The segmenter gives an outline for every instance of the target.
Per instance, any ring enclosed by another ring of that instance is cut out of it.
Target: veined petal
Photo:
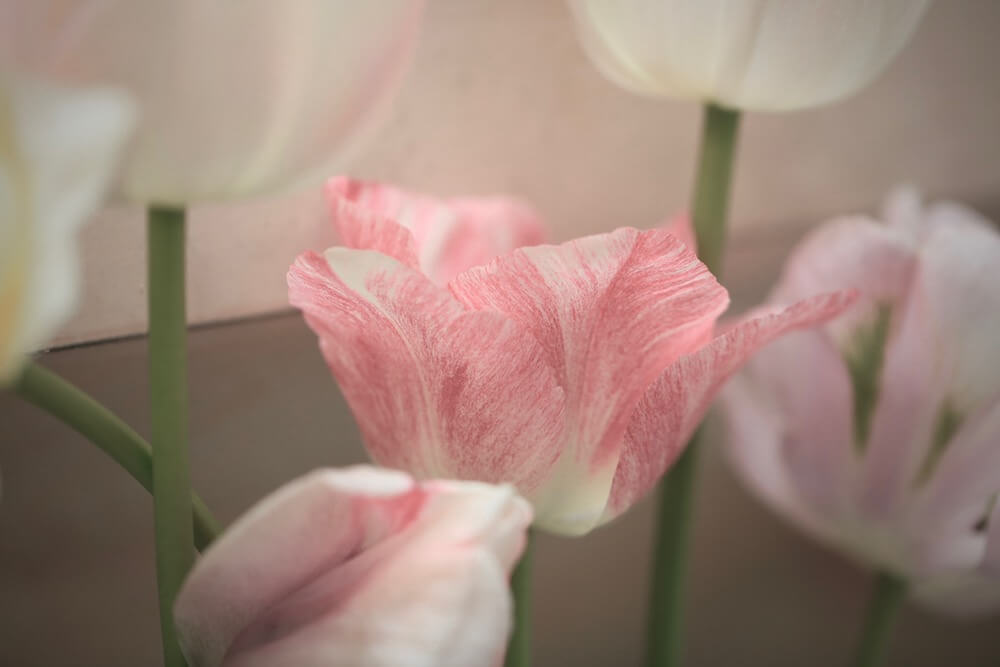
[[[547,363],[542,349],[527,331],[497,312],[468,312],[445,290],[434,286],[426,277],[391,258],[372,251],[332,248],[322,257],[310,252],[299,257],[289,272],[289,296],[319,338],[322,351],[358,421],[370,453],[377,462],[413,472],[420,477],[447,477],[513,483],[525,494],[535,491],[562,451],[564,395]]]
[[[693,251],[697,252],[697,240],[692,220],[689,214],[685,213],[681,213],[675,215],[662,224],[662,228],[673,235],[677,238]]]
[[[641,232],[625,228],[610,234],[588,237],[557,246],[525,248],[459,275],[449,285],[460,302],[473,309],[503,312],[534,335],[542,347],[547,365],[554,369],[559,384],[566,389],[567,447],[542,495],[533,496],[540,525],[559,532],[586,532],[601,516],[622,446],[624,431],[634,407],[653,379],[671,362],[704,342],[728,301],[728,295],[689,248],[663,229]]]
[[[540,216],[527,203],[508,197],[491,197],[442,199],[409,192],[390,186],[338,177],[328,181],[325,191],[332,210],[333,220],[345,245],[359,249],[373,249],[395,257],[409,266],[418,267],[436,283],[443,285],[460,272],[487,262],[518,247],[540,243],[544,237],[544,228]]]
[[[724,382],[756,352],[775,339],[791,331],[823,323],[843,312],[857,298],[854,292],[841,292],[807,299],[777,313],[752,315],[702,348],[679,359],[667,368],[648,389],[632,415],[604,519],[609,520],[627,509],[653,487],[680,453],[707,411],[713,398]]]
[[[501,654],[509,627],[510,600],[505,577],[522,551],[531,508],[508,487],[452,482],[416,484],[405,474],[358,466],[343,470],[321,470],[292,482],[259,503],[233,525],[197,563],[177,599],[175,614],[183,648],[193,667],[296,665],[319,667],[336,663],[367,667],[489,664]]]
[[[33,80],[4,76],[0,77],[0,382],[11,378],[27,354],[44,345],[72,311],[77,297],[79,277],[75,238],[77,229],[96,209],[113,176],[118,155],[133,124],[134,109],[130,101],[119,92],[100,88],[67,88]]]

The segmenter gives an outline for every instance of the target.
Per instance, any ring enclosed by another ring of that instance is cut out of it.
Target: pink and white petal
[[[759,350],[784,334],[826,322],[849,308],[856,298],[855,292],[840,292],[807,299],[778,312],[751,314],[739,324],[697,351],[682,357],[666,369],[648,389],[632,415],[604,519],[608,520],[620,514],[637,501],[654,486],[681,452],[707,411],[715,395],[724,383]],[[819,333],[808,332],[789,337],[779,343],[785,348],[772,350],[755,367],[786,410],[797,416],[796,422],[822,427],[832,445],[819,451],[831,450],[839,440],[840,430],[849,437],[849,389],[845,371],[835,352]],[[786,453],[790,466],[809,466],[814,433],[786,432]],[[814,379],[808,384],[823,392],[824,400],[818,401],[790,378],[800,379],[810,370]],[[788,449],[788,441],[801,443]]]
[[[500,665],[511,626],[512,607],[506,575],[493,557],[475,550],[409,554],[386,564],[379,571],[365,574],[367,578],[344,609],[331,609],[329,613],[274,641],[240,650],[225,661],[225,667],[272,667],[276,665],[293,665],[297,667],[328,667],[332,665],[349,665],[353,667],[458,667]]]
[[[218,540],[194,569],[177,600],[176,616],[186,654],[193,666],[310,665],[347,664],[360,666],[488,664],[501,653],[509,624],[510,601],[505,578],[523,549],[531,508],[509,488],[474,483],[436,482],[419,485],[400,473],[360,467],[340,471],[319,471],[293,482],[258,504]]]
[[[940,225],[929,237],[921,252],[920,269],[916,286],[926,303],[926,314],[935,336],[932,342],[936,348],[927,351],[940,359],[948,370],[946,381],[957,409],[967,411],[973,410],[1000,392],[1000,348],[997,344],[996,332],[1000,329],[1000,284],[995,278],[995,270],[1000,261],[1000,236],[995,229],[978,224],[958,225]]]
[[[781,279],[771,298],[774,303],[790,303],[819,294],[844,289],[857,289],[863,296],[852,310],[827,325],[827,329],[839,345],[845,345],[858,328],[872,320],[879,305],[894,304],[905,297],[915,265],[915,250],[907,236],[867,218],[857,217],[841,219],[821,226],[800,243],[787,262]]]
[[[326,193],[334,212],[334,220],[347,246],[362,249],[376,249],[413,266],[419,266],[435,283],[443,285],[460,272],[485,263],[518,247],[540,243],[546,234],[538,212],[522,201],[506,197],[489,197],[444,199],[410,192],[390,186],[338,177],[327,182]],[[371,227],[378,227],[378,233],[371,231]]]
[[[985,517],[1000,489],[1000,416],[1000,392],[991,403],[983,406],[978,411],[965,417],[956,433],[947,445],[926,482],[917,488],[912,500],[915,511],[925,524],[934,525],[953,520],[960,515],[966,517],[964,522],[969,529]],[[993,520],[1000,523],[1000,518],[994,512]]]
[[[381,464],[407,470],[420,477],[454,477],[515,484],[525,493],[532,493],[542,482],[562,450],[564,396],[545,360],[542,350],[529,333],[498,313],[466,311],[446,290],[436,287],[423,275],[378,252],[332,248],[322,257],[310,252],[299,257],[289,272],[290,303],[303,311],[307,322],[318,336],[322,352],[355,416],[372,457]]]
[[[420,268],[417,245],[411,231],[397,221],[398,210],[395,204],[398,191],[375,184],[370,184],[341,177],[334,177],[326,183],[324,190],[330,209],[331,219],[342,243],[349,248],[377,251],[396,259],[405,265],[416,269]]]
[[[419,511],[425,494],[404,474],[359,467],[341,471],[321,470],[292,482],[264,500],[242,517],[205,553],[187,579],[176,601],[175,617],[184,652],[193,665],[219,665],[243,629],[278,602],[324,572],[402,529]]]
[[[507,254],[519,247],[536,245],[544,241],[546,233],[540,214],[526,203],[516,199],[505,197],[483,197],[479,198],[457,198],[445,202],[453,212],[453,223],[426,228],[418,237],[421,247],[421,263],[438,284],[446,284],[458,274],[476,266],[484,265],[496,257]]]
[[[722,390],[720,396],[724,410],[726,426],[725,452],[730,463],[750,491],[776,512],[812,534],[825,531],[823,525],[830,519],[815,512],[791,476],[791,471],[785,457],[785,440],[788,427],[768,388],[755,381],[751,371],[735,376]]]
[[[693,251],[697,251],[697,242],[696,235],[690,215],[687,212],[676,214],[661,225],[662,228],[673,235],[677,238]]]
[[[725,291],[690,250],[664,229],[644,232],[623,228],[611,234],[588,237],[558,246],[525,247],[488,265],[458,275],[449,286],[459,300],[472,309],[501,311],[531,332],[541,344],[547,364],[555,369],[559,384],[566,388],[567,448],[542,496],[533,496],[541,525],[562,533],[587,532],[601,516],[622,446],[624,431],[634,407],[653,379],[672,361],[703,344],[729,300]]]
[[[897,331],[889,348],[881,380],[880,400],[874,416],[870,446],[869,499],[898,498],[932,473],[937,454],[931,451],[936,447],[950,448],[948,442],[934,443],[942,418],[963,421],[990,405],[1000,393],[1000,353],[995,334],[1000,326],[1000,288],[992,278],[993,267],[1000,263],[1000,235],[976,223],[937,225],[928,235],[919,255],[919,262]]]

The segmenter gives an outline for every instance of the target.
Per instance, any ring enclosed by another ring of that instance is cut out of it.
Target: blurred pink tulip
[[[349,665],[353,667],[460,667],[500,664],[510,627],[511,601],[506,578],[524,547],[531,507],[510,488],[471,482],[432,481],[419,483],[403,474],[364,466],[339,470],[319,470],[286,485],[248,511],[204,555],[189,576],[176,602],[175,615],[182,646],[192,667],[249,667]]]
[[[452,273],[425,267],[420,237],[398,221],[416,198],[383,196],[373,184],[364,195],[333,196],[334,218],[349,246],[299,256],[289,273],[289,296],[319,338],[320,347],[358,421],[369,451],[378,463],[411,471],[419,477],[449,477],[513,483],[534,505],[539,526],[557,533],[582,534],[623,512],[652,487],[679,454],[722,382],[757,349],[785,331],[826,320],[842,310],[850,296],[833,294],[798,304],[782,312],[744,321],[723,335],[715,335],[715,322],[728,305],[728,295],[694,253],[666,229],[639,231],[627,228],[562,244],[521,248],[476,266],[440,258],[434,264],[462,269],[443,287],[433,277]],[[497,226],[523,227],[524,214],[486,216],[497,208],[463,200],[469,217],[480,216],[483,224],[465,224],[466,239],[449,247],[474,247],[483,243],[476,235],[498,235]]]
[[[866,295],[844,316],[822,328],[791,335],[760,354],[724,393],[731,424],[731,453],[736,467],[754,491],[807,532],[861,560],[910,580],[916,596],[940,608],[973,611],[1000,605],[1000,522],[993,508],[1000,481],[1000,291],[995,268],[1000,265],[1000,238],[989,222],[958,204],[942,203],[923,210],[915,192],[900,189],[889,201],[886,224],[862,217],[834,220],[811,234],[794,253],[774,297],[779,304],[831,289],[856,287]]]

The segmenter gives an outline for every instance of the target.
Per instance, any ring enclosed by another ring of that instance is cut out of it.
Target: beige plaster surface
[[[696,103],[636,98],[605,81],[583,57],[563,2],[555,0],[434,0],[429,2],[422,43],[394,109],[365,151],[341,170],[442,194],[510,192],[533,200],[550,220],[557,240],[627,225],[648,226],[687,204],[700,115]],[[733,226],[741,234],[778,224],[810,225],[833,214],[872,209],[895,182],[910,181],[932,192],[982,204],[1000,194],[1000,84],[995,67],[1000,58],[1000,3],[993,0],[938,0],[910,44],[877,83],[843,103],[795,114],[747,116],[744,123],[733,204]],[[197,207],[190,213],[190,321],[219,321],[286,308],[284,273],[296,254],[306,248],[323,249],[334,241],[325,221],[317,187],[257,202]],[[144,224],[138,207],[118,207],[103,211],[84,233],[85,292],[79,313],[57,338],[56,344],[107,338],[142,331],[145,325]]]

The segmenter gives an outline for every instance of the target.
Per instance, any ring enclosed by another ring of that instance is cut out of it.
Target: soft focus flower
[[[532,509],[509,488],[469,482],[435,481],[418,483],[402,473],[362,467],[339,470],[319,470],[286,485],[248,511],[204,555],[188,577],[174,608],[182,648],[192,667],[330,667],[464,667],[500,664],[510,627],[511,601],[506,578],[524,546]]]
[[[724,392],[731,425],[731,453],[737,469],[759,496],[807,532],[863,561],[911,580],[917,596],[946,609],[976,609],[1000,604],[1000,521],[993,507],[1000,484],[1000,286],[995,274],[1000,262],[1000,237],[987,220],[954,203],[937,204],[923,211],[914,192],[899,191],[887,207],[887,225],[862,217],[837,220],[817,229],[794,253],[774,297],[779,303],[835,288],[858,287],[866,295],[847,314],[823,328],[789,335],[754,359],[745,373]]]
[[[874,79],[903,47],[929,5],[931,0],[569,0],[585,50],[600,70],[613,81],[631,91],[645,95],[694,99],[740,109],[770,111],[791,110],[824,104],[852,94]]]
[[[0,76],[0,384],[13,380],[27,355],[45,344],[72,311],[77,297],[79,276],[76,248],[76,230],[97,207],[113,174],[116,158],[133,122],[134,108],[124,95],[113,90],[68,88],[9,74]]]
[[[846,296],[823,297],[738,325],[724,335],[714,335],[715,321],[728,304],[728,295],[691,251],[666,229],[639,232],[628,228],[563,244],[522,248],[456,274],[444,288],[424,274],[417,238],[397,222],[398,212],[375,193],[335,202],[334,212],[344,236],[351,247],[301,254],[289,272],[289,296],[319,338],[321,349],[355,415],[371,455],[382,465],[409,470],[420,477],[448,477],[512,483],[533,502],[540,526],[554,531],[579,535],[621,513],[652,487],[679,453],[720,385],[756,349],[784,331],[827,319],[843,307]]]
[[[228,3],[181,0],[138,2],[131,0],[0,0],[0,58],[64,81],[118,85],[130,91],[140,104],[141,122],[123,168],[122,195],[137,201],[170,204],[237,197],[287,186],[307,177],[328,173],[330,163],[395,89],[416,41],[423,0],[386,0],[359,2],[244,0]]]

